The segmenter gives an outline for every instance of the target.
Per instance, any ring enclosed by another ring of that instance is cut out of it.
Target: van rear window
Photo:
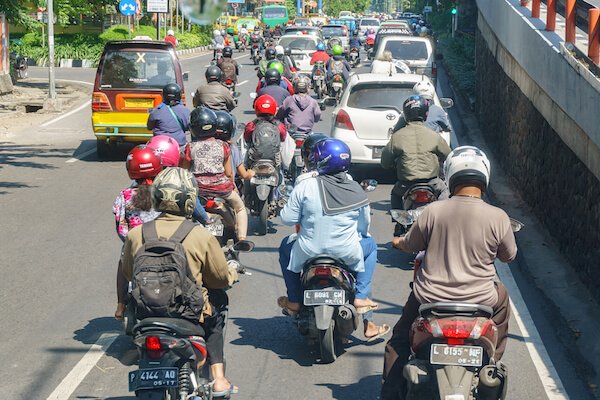
[[[391,52],[394,59],[405,60],[427,60],[429,55],[427,49],[426,43],[419,41],[393,41],[389,40],[391,41],[386,42],[384,50]]]
[[[149,88],[161,88],[170,83],[176,82],[175,66],[171,53],[165,52],[126,50],[114,50],[106,53],[100,74],[100,89],[126,89]]]

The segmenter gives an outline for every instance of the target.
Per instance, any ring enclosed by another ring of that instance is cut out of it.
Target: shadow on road
[[[380,390],[381,382],[381,375],[373,375],[364,377],[357,382],[348,385],[338,384],[316,384],[316,386],[321,386],[329,388],[331,391],[331,398],[334,399],[344,400],[351,399],[373,399],[378,398],[378,394]]]
[[[385,244],[378,244],[378,263],[387,268],[398,268],[407,271],[413,269],[412,263],[414,259],[415,255],[411,254],[404,253],[396,249],[392,248],[391,243],[389,242]]]
[[[72,154],[72,149],[58,148],[51,148],[47,145],[22,145],[11,142],[2,142],[0,145],[0,168],[7,166],[21,167],[39,169],[54,169],[58,167],[49,164],[42,161],[46,159],[70,158]]]

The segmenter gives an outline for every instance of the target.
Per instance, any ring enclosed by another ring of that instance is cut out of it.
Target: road
[[[133,399],[127,391],[127,372],[134,369],[135,354],[129,338],[121,334],[121,327],[112,317],[115,306],[115,271],[121,245],[115,234],[111,208],[115,195],[129,183],[123,161],[101,161],[94,155],[95,141],[91,131],[89,106],[60,120],[26,132],[14,132],[9,142],[0,142],[0,158],[2,211],[0,237],[4,278],[0,281],[3,333],[0,348],[3,364],[0,373],[4,399]],[[313,358],[290,320],[282,315],[275,299],[286,292],[279,269],[277,250],[280,240],[292,231],[274,219],[274,232],[262,237],[249,236],[256,244],[254,251],[242,256],[252,275],[243,277],[229,292],[231,303],[226,342],[228,377],[241,389],[234,399],[376,399],[378,393],[383,360],[384,339],[368,345],[358,331],[342,356],[332,365],[313,364]],[[589,395],[575,373],[568,351],[559,344],[552,327],[553,315],[546,309],[521,271],[521,267],[515,263],[511,267],[527,306],[519,310],[529,334],[523,332],[513,315],[508,346],[504,359],[510,370],[509,399],[587,399]],[[376,322],[393,325],[397,321],[409,292],[408,284],[412,275],[409,264],[411,257],[391,249],[390,240],[393,227],[387,212],[393,177],[374,167],[357,173],[380,180],[379,188],[370,194],[373,214],[371,231],[378,243],[378,264],[374,279],[374,298],[382,306],[375,314]],[[256,78],[248,57],[236,54],[243,66],[238,88],[242,93],[235,115],[240,122],[252,120],[250,92],[254,89]],[[186,84],[187,97],[203,81],[208,55],[182,60],[184,70],[190,71],[190,80]],[[57,69],[57,78],[91,82],[95,71],[84,69]],[[536,325],[542,340],[536,348],[549,352],[549,358],[530,356]],[[327,109],[314,131],[328,132],[331,125],[331,109]],[[450,112],[458,137],[462,141],[462,125],[455,111]],[[31,76],[44,77],[46,70],[31,68]],[[552,385],[561,381],[566,393],[552,391]],[[448,93],[448,85],[443,75],[440,81],[443,92]],[[543,368],[558,371],[555,380]],[[531,312],[535,326],[527,320],[527,307]],[[106,351],[102,343],[113,343]]]

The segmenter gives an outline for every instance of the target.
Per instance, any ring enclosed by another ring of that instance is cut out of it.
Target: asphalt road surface
[[[116,235],[111,209],[114,198],[129,182],[123,161],[98,161],[95,152],[95,139],[91,130],[89,107],[84,107],[57,122],[23,132],[15,132],[8,141],[0,142],[1,260],[3,277],[0,281],[2,330],[0,379],[3,399],[129,399],[134,397],[127,390],[127,372],[135,368],[135,352],[129,338],[122,335],[120,325],[112,316],[116,305],[115,272],[121,244]],[[257,247],[241,259],[253,274],[242,278],[229,292],[231,303],[226,342],[227,375],[241,390],[233,399],[376,399],[379,391],[385,340],[367,344],[360,329],[336,362],[329,365],[318,365],[291,321],[280,312],[275,299],[286,292],[278,263],[277,249],[280,241],[292,231],[274,218],[272,232],[265,236],[251,236]],[[510,371],[508,399],[587,399],[589,394],[574,373],[569,354],[559,343],[552,327],[552,318],[520,271],[522,267],[513,263],[512,269],[527,307],[519,309],[527,334],[512,317],[508,349],[504,358]],[[409,292],[408,284],[412,276],[409,263],[412,257],[390,248],[393,226],[387,213],[393,176],[374,167],[356,171],[360,176],[377,178],[381,185],[370,195],[373,214],[371,231],[378,243],[378,264],[373,283],[374,299],[380,303],[380,310],[375,313],[375,322],[393,325],[397,321]],[[235,53],[243,67],[237,88],[242,94],[235,114],[239,121],[247,122],[252,119],[250,92],[254,90],[257,78],[248,57]],[[185,70],[190,72],[190,80],[186,84],[187,99],[201,82],[210,56],[203,55],[181,61]],[[57,78],[92,82],[95,71],[87,69],[57,69]],[[331,125],[331,109],[327,109],[314,130],[328,133]],[[461,123],[451,110],[454,125],[461,142]],[[31,68],[31,77],[45,77],[46,70]],[[543,342],[537,342],[533,334],[537,325]],[[442,92],[448,93],[447,83],[443,77],[440,81]],[[527,308],[532,312],[535,327],[528,319]]]

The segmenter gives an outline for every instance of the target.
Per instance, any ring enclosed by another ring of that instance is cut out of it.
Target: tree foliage
[[[323,3],[324,12],[329,15],[334,16],[338,16],[340,11],[350,11],[354,13],[364,13],[368,9],[369,9],[372,3],[372,0],[329,0]]]
[[[82,15],[103,15],[106,11],[107,6],[114,6],[115,1],[109,0],[53,0],[53,9],[59,25],[67,25],[74,19],[78,19]],[[13,0],[0,0],[0,11],[5,13],[9,22],[29,27],[33,27],[39,23],[30,16],[37,11],[38,7],[47,7],[47,0],[35,0],[31,1]]]

